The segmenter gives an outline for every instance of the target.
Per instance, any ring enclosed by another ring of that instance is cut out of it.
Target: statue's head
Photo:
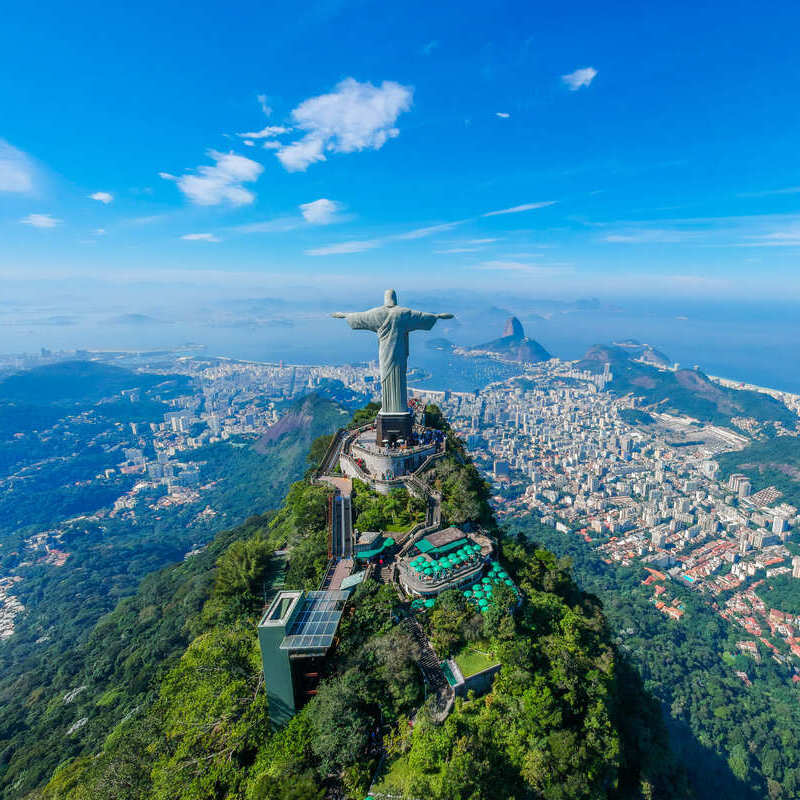
[[[386,289],[384,296],[384,305],[388,307],[392,307],[397,305],[397,297],[396,293],[394,289]]]

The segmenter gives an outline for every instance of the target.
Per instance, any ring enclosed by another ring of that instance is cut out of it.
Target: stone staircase
[[[454,692],[447,680],[442,670],[438,659],[427,637],[418,621],[412,617],[408,617],[404,622],[406,628],[420,649],[420,655],[417,662],[430,691],[436,695],[436,702],[432,716],[435,722],[441,722],[446,718],[452,708],[454,700]]]
[[[389,585],[393,583],[392,578],[394,567],[394,563],[393,561],[388,564],[384,564],[381,568],[376,578],[378,582]]]

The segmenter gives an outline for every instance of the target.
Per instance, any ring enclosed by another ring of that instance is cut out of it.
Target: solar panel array
[[[321,591],[309,592],[303,602],[302,607],[293,621],[280,645],[281,650],[308,650],[327,649],[331,645],[337,629],[349,591]]]

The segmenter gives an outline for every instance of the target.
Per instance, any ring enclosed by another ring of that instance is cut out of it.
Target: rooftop
[[[280,649],[293,651],[304,650],[326,650],[331,646],[347,599],[349,595],[349,590],[338,590],[336,591],[313,591],[306,594],[298,611],[292,620],[286,635],[280,645]]]

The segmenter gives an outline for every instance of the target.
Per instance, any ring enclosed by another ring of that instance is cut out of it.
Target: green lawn
[[[410,768],[406,757],[400,757],[392,762],[384,764],[381,775],[372,788],[372,794],[377,795],[383,794],[398,795],[402,796],[402,788],[405,784],[409,776]]]
[[[478,649],[468,646],[455,655],[454,659],[465,679],[485,669],[498,663],[497,659]]]
[[[397,523],[393,522],[386,525],[384,531],[394,533],[404,533],[408,531],[412,527],[418,523],[415,519],[414,521],[403,523]]]
[[[389,795],[395,798],[405,798],[404,789],[413,772],[410,767],[406,756],[401,756],[393,761],[385,763],[382,769],[382,773],[371,789],[371,796]]]

